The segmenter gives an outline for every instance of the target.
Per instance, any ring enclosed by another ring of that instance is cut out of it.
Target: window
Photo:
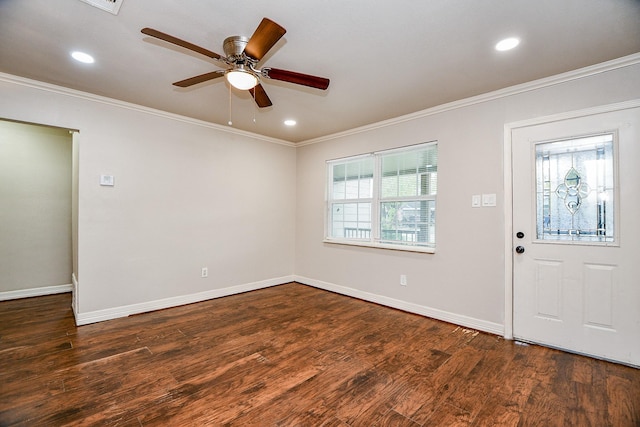
[[[591,242],[604,243],[615,243],[615,190],[614,135],[610,133],[573,139],[540,143],[536,145],[536,183],[537,239],[559,241],[583,244]]]
[[[331,242],[428,252],[432,252],[435,247],[435,217],[437,186],[437,143],[433,142],[425,144],[342,159],[327,162],[328,185],[327,194],[327,226],[326,241]]]

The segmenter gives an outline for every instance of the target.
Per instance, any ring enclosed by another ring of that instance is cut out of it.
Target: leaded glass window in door
[[[536,144],[536,224],[538,240],[552,240],[578,243],[591,242],[615,242],[615,187],[614,134],[604,134]]]

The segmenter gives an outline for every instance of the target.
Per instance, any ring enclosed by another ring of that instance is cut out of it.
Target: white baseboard
[[[504,325],[449,312],[434,308],[420,305],[351,288],[300,276],[295,276],[295,281],[307,285],[341,294],[412,313],[459,325],[464,327],[502,336],[504,335]]]
[[[180,296],[83,313],[75,313],[76,324],[79,326],[162,309],[179,306],[256,290],[291,282],[296,282],[329,291],[412,313],[440,320],[472,329],[503,336],[505,331],[504,325],[438,309],[371,293],[331,283],[294,275],[271,279],[192,294]],[[0,300],[52,294],[72,291],[74,285],[68,285],[56,286],[19,291],[0,292]]]
[[[64,285],[58,285],[27,289],[0,292],[0,301],[10,300],[24,298],[48,295],[61,293],[72,292],[72,284],[66,284]]]
[[[295,281],[294,275],[239,285],[192,294],[179,296],[158,300],[123,306],[83,313],[76,313],[76,325],[79,326],[128,316],[177,306],[199,302],[211,299],[223,297],[269,287]]]

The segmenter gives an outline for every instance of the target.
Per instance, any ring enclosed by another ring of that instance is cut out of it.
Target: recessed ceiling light
[[[505,51],[510,50],[514,48],[519,45],[520,41],[518,38],[512,37],[511,38],[507,38],[502,40],[495,45],[495,49],[499,51]]]
[[[284,121],[284,124],[287,126],[294,126],[298,123],[294,120],[292,119],[288,119]]]
[[[71,53],[71,55],[75,60],[83,63],[90,64],[95,62],[94,58],[90,55],[86,53],[78,51],[75,51]]]

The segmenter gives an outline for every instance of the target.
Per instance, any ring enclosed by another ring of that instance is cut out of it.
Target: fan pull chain
[[[253,122],[255,125],[256,121],[256,112],[258,108],[256,102],[254,102],[253,103],[254,106],[253,111]],[[255,95],[253,97],[255,101],[255,96]],[[255,94],[255,92],[253,93]]]
[[[228,125],[231,126],[233,125],[232,118],[232,92],[231,85],[229,85],[229,116]]]

